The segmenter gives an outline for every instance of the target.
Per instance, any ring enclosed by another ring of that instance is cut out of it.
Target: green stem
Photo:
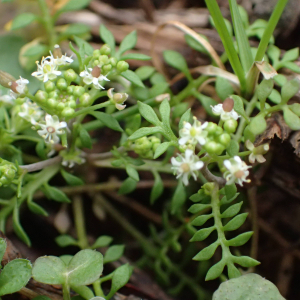
[[[72,118],[76,117],[83,114],[87,114],[88,113],[104,107],[106,107],[110,104],[112,103],[109,101],[105,101],[107,102],[102,103],[92,106],[84,108],[75,112],[72,116]]]
[[[90,248],[87,237],[85,225],[84,214],[84,210],[82,200],[83,199],[79,196],[75,196],[73,199],[73,210],[75,225],[78,241],[78,246],[82,249],[86,249]]]
[[[102,297],[106,297],[105,296],[101,287],[101,282],[99,278],[98,280],[96,280],[93,284],[93,288],[96,296]]]
[[[49,48],[52,49],[53,49],[55,44],[56,44],[56,35],[54,25],[49,9],[45,0],[38,0],[39,5],[42,12],[43,18],[42,18],[45,28],[47,32],[47,35],[49,39]]]
[[[63,300],[71,300],[69,286],[67,284],[63,284],[62,286],[63,290]]]
[[[259,45],[257,51],[255,58],[255,61],[262,61],[262,60],[264,56],[270,40],[272,35],[279,20],[281,16],[288,1],[289,0],[279,0],[276,5],[270,18]]]

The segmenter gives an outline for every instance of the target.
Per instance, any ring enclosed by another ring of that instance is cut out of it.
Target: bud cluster
[[[17,167],[13,164],[7,161],[0,158],[0,187],[2,186],[6,186],[12,183],[15,178],[16,180],[18,173]]]
[[[148,137],[143,137],[139,139],[135,140],[135,141],[131,146],[131,147],[137,154],[143,158],[148,159],[153,159],[154,154],[157,148],[160,144],[161,143],[160,139],[154,136],[150,136]]]

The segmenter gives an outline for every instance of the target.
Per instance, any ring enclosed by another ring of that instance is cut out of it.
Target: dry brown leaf
[[[296,131],[298,132],[293,133],[289,141],[290,141],[290,142],[295,149],[294,153],[299,157],[300,157],[300,131]]]

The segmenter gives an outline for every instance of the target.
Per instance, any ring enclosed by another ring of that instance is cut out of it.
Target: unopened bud
[[[62,52],[60,47],[57,43],[54,47],[53,56],[55,58],[61,58],[62,56]]]
[[[229,98],[225,99],[222,106],[224,111],[227,112],[231,112],[234,106],[234,102],[233,99]]]
[[[12,82],[15,82],[16,80],[12,75],[6,72],[0,70],[0,84],[5,87],[11,89]]]

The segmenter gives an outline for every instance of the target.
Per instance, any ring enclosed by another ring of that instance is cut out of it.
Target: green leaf
[[[161,123],[158,118],[152,107],[146,104],[139,101],[138,102],[138,107],[141,114],[146,120],[154,125],[159,126],[161,125]]]
[[[198,40],[196,40],[191,36],[187,34],[185,34],[184,37],[186,42],[189,46],[190,47],[195,50],[201,53],[203,53],[207,54],[207,51]],[[199,35],[207,41],[208,41],[207,37],[205,35],[199,34]]]
[[[300,85],[300,81],[296,78],[294,78],[286,83],[281,89],[282,104],[283,103],[285,103],[290,99],[299,91]]]
[[[183,128],[184,124],[184,122],[190,122],[191,118],[191,109],[189,108],[181,117],[179,123],[179,130],[181,130]]]
[[[179,103],[172,107],[172,117],[173,119],[180,118],[189,110],[189,104],[186,102],[182,102],[180,103]]]
[[[93,292],[89,287],[85,286],[71,286],[71,289],[76,293],[80,295],[79,297],[81,297],[81,300],[86,299],[92,299],[97,300],[94,298],[96,298]],[[73,296],[71,299],[71,300],[75,300]],[[103,299],[98,299],[101,300]]]
[[[115,40],[113,34],[102,24],[101,23],[99,34],[100,32],[100,36],[103,41],[110,46],[112,52],[112,56],[114,55],[115,49]]]
[[[286,51],[282,58],[281,62],[293,61],[297,60],[299,56],[299,49],[298,47],[296,48],[291,49],[287,51]]]
[[[190,76],[189,70],[185,59],[179,52],[171,50],[167,50],[163,52],[163,55],[164,59],[169,65],[182,72],[187,76],[187,75]]]
[[[126,171],[129,177],[137,181],[139,181],[139,175],[136,169],[130,165],[126,165]]]
[[[251,119],[249,126],[249,130],[255,135],[258,135],[262,133],[266,130],[267,126],[267,124],[264,115],[258,115]]]
[[[300,116],[300,104],[298,103],[294,103],[288,106],[288,108],[294,113],[298,116]]]
[[[220,243],[218,240],[209,246],[201,250],[197,255],[193,257],[193,260],[202,261],[209,260],[214,254],[216,250],[220,244]]]
[[[129,280],[132,273],[133,268],[127,263],[127,264],[121,266],[116,269],[113,274],[111,286],[111,289],[109,293],[106,297],[108,299],[110,299],[119,289],[127,284]]]
[[[235,184],[233,184],[227,185],[229,184],[225,185],[224,190],[225,188],[225,193],[227,200],[229,200],[236,196],[237,192],[237,188]]]
[[[73,255],[62,255],[58,258],[60,258],[67,267],[69,263],[73,257]]]
[[[245,232],[232,239],[227,241],[227,245],[236,247],[241,246],[247,243],[251,237],[253,233],[253,231],[247,231],[249,232]]]
[[[46,217],[48,216],[48,212],[42,207],[38,204],[32,201],[32,198],[31,200],[27,202],[28,207],[33,213],[41,215]]]
[[[134,48],[137,42],[137,34],[136,30],[134,30],[126,36],[125,37],[122,41],[120,45],[119,49],[117,53],[119,55],[121,55],[128,50]]]
[[[161,132],[161,128],[159,127],[143,127],[134,132],[131,136],[128,137],[129,140],[135,140],[145,136]]]
[[[220,217],[223,218],[230,218],[236,215],[240,210],[243,203],[244,202],[241,202],[237,203],[231,206],[226,210],[222,213]]]
[[[48,297],[43,295],[39,295],[39,296],[33,298],[32,300],[50,300],[52,299]]]
[[[104,235],[99,237],[98,237],[94,244],[92,246],[93,249],[98,248],[110,246],[108,245],[112,242],[113,238],[109,236]]]
[[[273,64],[277,62],[279,60],[280,54],[281,53],[279,48],[274,45],[270,45],[267,51],[268,56],[270,57],[273,63]]]
[[[61,235],[57,237],[56,236],[55,240],[57,244],[61,247],[65,247],[73,245],[78,245],[78,243],[74,238],[69,235]]]
[[[161,114],[161,118],[164,125],[170,127],[170,105],[167,99],[164,99],[159,108],[160,114]]]
[[[65,264],[60,258],[53,256],[44,256],[38,258],[33,265],[32,274],[33,279],[39,282],[47,284],[63,284],[65,283],[67,278],[66,278],[65,274],[67,273],[67,268]]]
[[[79,136],[83,147],[85,147],[91,149],[92,147],[92,141],[90,136],[86,129],[83,127],[81,127],[79,132]]]
[[[216,91],[218,95],[223,101],[227,98],[234,93],[234,90],[232,86],[229,81],[225,78],[219,76],[216,78],[216,82],[215,85]]]
[[[91,27],[85,24],[75,23],[73,24],[69,24],[65,30],[60,34],[60,38],[70,36],[77,35],[82,35],[87,33],[90,32]]]
[[[186,199],[186,191],[184,186],[182,182],[182,180],[179,181],[174,194],[172,198],[171,205],[171,213],[174,214],[178,212],[183,205]]]
[[[111,115],[103,112],[97,111],[93,112],[90,113],[90,114],[97,118],[100,121],[106,126],[116,131],[123,132],[123,130],[120,126],[117,120]]]
[[[72,186],[77,186],[82,185],[84,184],[83,180],[67,172],[63,169],[61,169],[61,173],[63,177],[68,184]]]
[[[123,254],[124,250],[124,245],[114,245],[110,247],[109,247],[106,252],[104,256],[103,264],[104,262],[104,264],[115,261],[119,259],[120,259]]]
[[[86,7],[92,1],[90,0],[79,0],[81,1],[75,0],[69,0],[66,4],[66,5],[61,8],[60,11],[60,12],[73,11],[80,10]]]
[[[79,48],[79,51],[82,61],[84,61],[86,55],[89,56],[91,56],[92,55],[94,50],[92,46],[84,40],[80,38],[75,35],[74,34],[74,38],[73,36],[75,42]]]
[[[38,19],[38,16],[32,13],[21,13],[23,14],[19,14],[16,18],[14,18],[12,22],[11,27],[10,29],[13,30],[19,29],[27,26]]]
[[[201,103],[208,115],[213,116],[215,116],[212,111],[211,106],[218,104],[213,98],[209,97],[198,92],[194,92],[194,95]]]
[[[19,217],[19,210],[17,202],[14,207],[13,214],[13,225],[14,231],[17,235],[26,245],[30,247],[31,245],[31,244],[30,240],[28,236],[24,230],[20,222]]]
[[[236,95],[232,95],[230,96],[234,101],[234,109],[238,114],[242,116],[246,119],[248,119],[248,118],[245,112],[243,102],[241,98],[242,97],[240,97]]]
[[[151,66],[142,66],[138,68],[135,72],[138,77],[142,80],[146,80],[147,79],[155,72],[155,68]]]
[[[150,203],[153,204],[154,204],[155,200],[157,200],[161,195],[164,189],[164,186],[161,178],[158,172],[154,171],[153,173],[155,181],[154,182],[153,188],[152,188],[150,196]]]
[[[147,55],[139,53],[129,53],[127,54],[126,54],[122,56],[121,57],[122,60],[137,60],[146,61],[151,59],[151,57]]]
[[[236,193],[236,195],[234,197],[227,199],[227,197],[225,196],[221,199],[220,203],[220,207],[221,206],[225,204],[229,204],[234,200],[236,199],[239,194],[240,193]]]
[[[273,77],[274,80],[276,84],[277,84],[282,87],[287,81],[287,78],[283,75],[281,74],[277,74],[277,75]]]
[[[264,101],[268,98],[272,91],[274,86],[274,82],[273,79],[265,80],[265,79],[258,85],[257,90],[257,94],[258,98],[260,101]]]
[[[210,197],[208,196],[204,193],[203,189],[201,189],[198,191],[199,192],[191,196],[190,197],[189,199],[194,202],[200,202]]]
[[[293,71],[293,72],[300,73],[300,65],[299,67],[296,63],[292,62],[283,62],[285,63],[281,63],[281,66],[289,69]]]
[[[237,269],[233,263],[228,263],[227,266],[228,271],[228,275],[229,279],[236,278],[240,277],[241,276],[241,272]]]
[[[234,259],[235,263],[236,263],[242,266],[243,267],[248,267],[248,268],[256,266],[260,264],[260,262],[247,256],[238,256],[240,257],[235,257]]]
[[[219,277],[222,273],[224,269],[225,265],[225,260],[222,260],[220,261],[209,269],[209,271],[208,271],[205,279],[206,281],[215,279]]]
[[[292,130],[300,130],[300,120],[298,116],[294,113],[286,106],[283,109],[283,116],[286,123]]]
[[[69,263],[68,268],[68,281],[71,286],[87,285],[92,283],[98,279],[102,273],[103,269],[103,257],[101,253],[95,250],[85,249],[80,251],[73,257]]]
[[[139,87],[145,88],[145,87],[143,83],[137,75],[136,73],[130,70],[127,70],[123,72],[122,71],[121,76],[122,76],[129,81],[135,85]]]
[[[23,56],[32,57],[34,57],[41,56],[47,52],[48,52],[48,47],[46,45],[38,44],[26,50],[23,54]]]
[[[119,190],[119,194],[127,194],[135,190],[136,189],[137,181],[129,177],[125,180],[124,180]]]
[[[227,150],[228,154],[232,157],[236,156],[239,152],[239,143],[235,140],[231,140],[229,145],[226,150]]]
[[[5,239],[4,238],[0,238],[0,265],[1,263],[1,262],[5,253],[7,244]]]
[[[155,159],[162,155],[165,151],[166,152],[170,145],[171,147],[172,143],[173,142],[166,142],[159,144],[159,145],[156,149],[155,151],[154,158]]]
[[[193,213],[191,214],[196,214],[206,209],[211,207],[211,205],[209,204],[195,204],[191,206],[188,210],[188,212]]]
[[[210,215],[202,215],[195,218],[191,223],[193,226],[201,226],[206,223],[206,221],[213,217],[213,214],[208,214]]]
[[[46,196],[51,199],[56,201],[59,202],[71,203],[71,201],[64,192],[63,192],[57,188],[47,185],[45,185],[46,192]]]
[[[268,98],[274,103],[277,104],[281,103],[282,100],[281,97],[280,93],[276,90],[274,88]]]
[[[238,229],[245,221],[248,215],[248,213],[242,213],[235,217],[224,226],[223,229],[225,231],[232,231]]]
[[[211,233],[213,231],[216,229],[215,226],[210,226],[212,227],[205,228],[200,230],[196,232],[192,238],[189,240],[192,242],[202,241],[206,239]]]
[[[23,259],[14,259],[7,264],[3,269],[0,275],[0,296],[17,292],[22,288],[25,287],[31,277],[32,266],[29,260]]]
[[[149,90],[149,97],[152,98],[156,97],[163,94],[167,91],[169,87],[169,83],[165,82],[161,82],[154,84]]]

